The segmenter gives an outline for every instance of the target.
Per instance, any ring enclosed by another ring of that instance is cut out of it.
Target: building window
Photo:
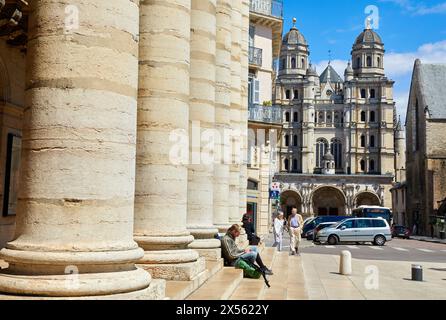
[[[366,161],[362,160],[360,162],[360,168],[362,172],[365,172],[365,162]]]
[[[366,90],[365,89],[361,89],[361,98],[364,99],[366,98]]]
[[[371,173],[375,172],[375,161],[373,160],[370,161],[370,166],[369,170]]]
[[[293,57],[291,60],[291,67],[292,69],[296,69],[296,58]]]
[[[259,186],[258,182],[257,182],[253,180],[249,179],[248,182],[248,190],[258,190],[258,184]]]
[[[357,68],[361,68],[361,59],[359,56],[356,61],[356,66]]]
[[[372,60],[371,56],[367,56],[367,67],[372,67]]]
[[[306,69],[305,61],[306,60],[302,58],[301,61],[302,69]]]
[[[286,112],[285,114],[285,118],[286,120],[285,121],[289,123],[290,121],[290,112]]]
[[[298,171],[298,163],[297,159],[293,159],[293,171],[296,172]]]
[[[294,112],[293,115],[293,122],[297,123],[298,121],[298,112]]]
[[[366,120],[366,113],[367,112],[363,111],[361,113],[361,122],[365,122]]]
[[[289,147],[290,143],[290,136],[289,135],[285,135],[285,146],[288,147]]]
[[[299,99],[299,91],[298,90],[294,90],[294,99],[297,99],[295,100]]]
[[[6,165],[5,172],[4,189],[3,204],[3,216],[9,216],[16,215],[19,189],[19,185],[18,181],[20,173],[20,169],[22,138],[12,133],[8,133],[7,137],[6,154]]]
[[[370,98],[372,99],[376,98],[376,93],[375,89],[371,89],[370,92]]]
[[[333,155],[335,159],[336,170],[337,169],[342,169],[342,144],[340,140],[338,139],[332,139],[331,142],[331,152]]]
[[[324,121],[324,114],[323,112],[319,112],[318,115],[318,119],[319,119],[318,123],[324,123],[325,119]]]
[[[380,68],[381,66],[381,59],[379,56],[377,59],[377,67]]]
[[[361,147],[362,147],[364,148],[366,144],[366,139],[364,135],[361,135],[360,140],[361,140],[360,143],[361,143]]]
[[[296,147],[298,146],[298,136],[296,135],[294,135],[293,140],[293,146]]]
[[[376,115],[374,111],[371,111],[370,114],[370,122],[375,122],[376,120]]]
[[[316,167],[318,168],[322,168],[323,162],[323,158],[326,153],[328,149],[328,141],[322,138],[320,139],[318,139],[316,143]]]
[[[290,90],[286,90],[286,99],[291,99],[291,91]]]
[[[374,148],[375,146],[375,136],[372,135],[370,138],[370,147]]]
[[[249,45],[250,47],[254,47],[255,45],[254,38],[255,40],[255,26],[251,25],[249,27]]]
[[[287,171],[288,173],[289,169],[289,160],[287,159],[284,160],[285,171]]]

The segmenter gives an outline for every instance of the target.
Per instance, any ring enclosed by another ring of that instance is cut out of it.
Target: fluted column
[[[187,221],[188,229],[196,239],[189,247],[198,250],[201,255],[209,258],[216,259],[221,257],[220,248],[220,241],[213,238],[218,231],[214,224],[214,201],[213,197],[214,183],[213,139],[215,127],[215,99],[216,57],[216,0],[192,0],[191,31],[191,59],[190,82],[190,140],[191,162],[188,172],[188,208]]]
[[[129,293],[147,289],[151,281],[149,273],[135,267],[135,262],[143,256],[143,250],[133,241],[133,216],[134,202],[138,52],[138,1],[115,0],[101,1],[74,0],[69,3],[79,11],[79,29],[65,34],[66,2],[52,0],[30,1],[29,29],[26,80],[26,106],[24,114],[21,184],[18,200],[16,236],[1,252],[1,258],[9,262],[9,268],[0,275],[0,292],[50,297],[73,297],[107,295]]]
[[[142,267],[151,273],[152,277],[173,280],[191,280],[205,269],[204,260],[200,259],[197,252],[186,248],[194,239],[186,228],[187,210],[187,159],[176,158],[177,154],[170,152],[176,148],[188,147],[187,142],[189,122],[190,18],[191,0],[179,0],[149,1],[141,1],[140,14],[139,88],[138,105],[137,136],[136,186],[135,195],[135,240],[145,251],[144,258],[139,261]]]
[[[232,30],[231,68],[231,101],[230,116],[232,133],[233,137],[232,144],[232,150],[233,154],[232,163],[230,167],[229,196],[228,202],[230,207],[229,220],[230,223],[241,223],[240,206],[240,199],[241,151],[240,138],[241,130],[240,126],[241,112],[241,101],[242,103],[241,88],[242,84],[241,82],[242,72],[241,61],[242,49],[241,45],[242,37],[242,29],[241,0],[232,0],[232,12],[231,16]]]
[[[228,203],[229,195],[229,178],[230,172],[229,168],[230,162],[230,148],[230,142],[227,135],[230,131],[231,80],[231,69],[232,27],[231,20],[232,0],[217,0],[217,5],[216,20],[217,24],[216,37],[216,80],[215,103],[215,118],[219,139],[216,139],[218,151],[216,153],[217,157],[214,168],[214,223],[220,232],[225,232],[229,227],[229,207]]]
[[[249,65],[249,16],[250,4],[249,0],[242,0],[241,12],[242,16],[242,24],[241,29],[242,33],[241,42],[241,90],[240,123],[242,143],[241,144],[241,153],[242,159],[240,171],[240,201],[239,208],[241,216],[247,212],[247,189],[248,173],[247,164],[248,142],[248,87]]]

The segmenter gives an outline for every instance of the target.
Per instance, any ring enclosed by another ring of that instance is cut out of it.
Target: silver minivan
[[[389,224],[385,219],[379,218],[351,218],[344,220],[333,226],[319,231],[316,236],[316,241],[323,243],[327,243],[331,245],[335,245],[341,242],[358,242],[360,243],[371,242],[375,245],[382,246],[388,241],[392,241],[391,230]]]

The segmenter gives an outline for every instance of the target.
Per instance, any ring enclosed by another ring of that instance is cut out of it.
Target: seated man
[[[267,268],[263,263],[259,253],[258,254],[257,247],[249,247],[244,251],[239,249],[236,244],[235,240],[240,234],[241,229],[239,225],[232,225],[228,230],[226,234],[221,241],[222,245],[221,247],[223,256],[225,260],[225,264],[231,265],[232,266],[236,264],[239,259],[244,259],[252,263],[257,262],[257,264],[263,272],[267,275],[273,275],[272,271]]]

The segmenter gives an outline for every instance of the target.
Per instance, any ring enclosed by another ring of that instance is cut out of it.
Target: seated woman
[[[242,220],[242,227],[245,229],[249,243],[252,246],[257,246],[259,243],[261,239],[255,234],[254,225],[251,216],[248,214],[244,214]]]

